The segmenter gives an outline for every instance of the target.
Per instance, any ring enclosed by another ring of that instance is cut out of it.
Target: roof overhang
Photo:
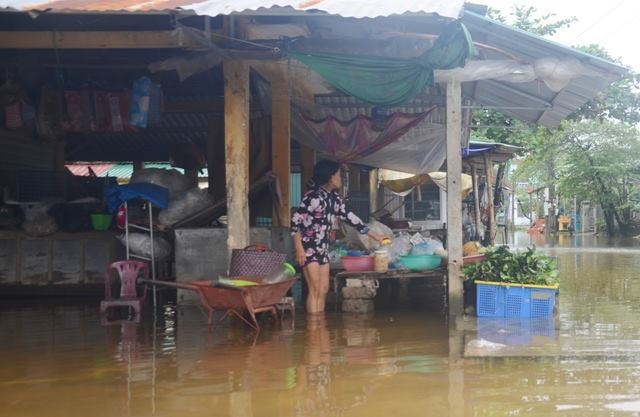
[[[463,84],[463,94],[481,105],[496,109],[509,116],[515,117],[528,123],[548,127],[556,127],[564,119],[613,82],[619,79],[629,71],[624,67],[524,31],[506,25],[465,10],[462,20],[470,32],[474,42],[492,46],[483,50],[483,59],[509,59],[527,65],[534,65],[543,59],[576,64],[582,69],[558,91],[553,90],[540,78],[525,82],[513,82],[488,79]]]
[[[156,62],[175,58],[186,59],[185,52],[215,55],[218,59],[199,60],[189,56],[200,71],[219,64],[221,51],[235,53],[234,46],[217,44],[205,28],[195,29],[178,24],[197,17],[187,8],[203,12],[205,3],[213,16],[234,14],[243,16],[233,22],[237,29],[253,22],[256,15],[261,23],[278,23],[283,19],[268,17],[290,15],[292,24],[306,24],[310,34],[296,43],[302,50],[375,55],[407,58],[417,56],[430,47],[444,25],[460,13],[463,1],[416,1],[383,2],[323,1],[279,5],[249,0],[230,3],[218,0],[199,3],[174,1],[144,2],[123,1],[116,4],[123,10],[111,10],[106,1],[62,0],[44,4],[39,11],[0,10],[12,24],[33,25],[31,34],[25,33],[39,52],[57,53],[68,44],[69,51],[82,47],[83,34],[86,48],[101,49],[100,54],[104,54],[119,41],[121,48],[128,50],[136,46],[135,34],[153,29],[158,36],[146,37],[145,42],[157,41],[158,52],[152,51]],[[613,82],[628,73],[623,67],[486,18],[465,10],[461,19],[470,32],[480,55],[468,64],[469,69],[485,67],[490,63],[508,62],[515,69],[504,78],[461,79],[463,96],[474,100],[473,104],[495,109],[531,124],[553,127]],[[331,93],[333,88],[300,63],[288,66],[281,55],[273,54],[254,68],[263,73],[292,70],[293,93],[299,92],[303,102],[312,107],[315,115],[325,115],[336,110],[318,103],[317,97]],[[536,64],[549,61],[577,64],[579,68],[560,88],[553,88],[536,70]],[[66,22],[109,22],[98,29],[96,25],[62,33],[43,23],[71,15]],[[417,112],[441,98],[438,85],[399,110],[406,112]],[[358,114],[371,114],[372,106],[363,103],[340,100],[341,119],[349,119]],[[114,24],[112,42],[103,42],[91,36],[91,31],[106,30]],[[6,44],[2,50],[19,58],[20,51]],[[361,19],[346,17],[357,15],[349,11],[354,4],[359,4]],[[130,55],[141,60],[150,55],[139,49]],[[0,39],[16,28],[5,25],[5,33],[0,32]],[[452,74],[444,72],[438,79],[443,82],[451,78]],[[263,45],[277,49],[276,41],[266,40]],[[102,64],[108,66],[111,62],[106,54]],[[121,29],[125,18],[129,23],[126,30]],[[144,49],[153,50],[154,46],[147,44]],[[145,26],[137,22],[153,22]],[[256,54],[255,50],[241,51]],[[72,37],[59,37],[61,33]]]

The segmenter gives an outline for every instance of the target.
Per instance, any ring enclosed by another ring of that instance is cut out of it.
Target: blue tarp
[[[479,154],[481,154],[484,152],[489,151],[493,149],[493,146],[479,147],[473,147],[473,144],[469,147],[463,148],[462,156],[464,157],[471,156]]]
[[[154,205],[163,209],[168,208],[169,194],[167,188],[150,183],[144,183],[134,183],[125,185],[108,187],[105,191],[105,199],[107,204],[107,208],[110,213],[115,213],[120,205],[125,202],[135,199],[142,199],[150,202]]]

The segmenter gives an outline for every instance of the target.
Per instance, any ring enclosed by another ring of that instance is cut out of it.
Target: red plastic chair
[[[147,279],[149,275],[149,267],[145,262],[134,260],[117,261],[109,265],[105,274],[105,298],[100,304],[100,309],[101,313],[106,313],[107,309],[111,307],[122,307],[124,306],[133,308],[136,316],[140,315],[142,309],[142,305],[146,297],[147,285],[143,285],[143,291],[141,296],[138,295],[136,284],[138,277]],[[112,297],[111,292],[113,282],[112,277],[114,272],[117,272],[120,283],[120,294],[119,298]]]

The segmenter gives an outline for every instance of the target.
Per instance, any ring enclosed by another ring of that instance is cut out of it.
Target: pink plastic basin
[[[374,271],[374,256],[343,256],[341,259],[345,270],[357,272],[362,271]]]

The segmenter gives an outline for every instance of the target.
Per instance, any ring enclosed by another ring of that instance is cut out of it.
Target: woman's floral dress
[[[361,219],[352,212],[346,210],[346,205],[336,191],[329,192],[321,187],[316,187],[306,192],[299,206],[292,215],[291,224],[292,235],[299,232],[305,252],[306,260],[305,265],[316,261],[320,265],[329,263],[330,232],[336,219],[340,219],[355,228],[362,234],[366,234],[369,229]]]

